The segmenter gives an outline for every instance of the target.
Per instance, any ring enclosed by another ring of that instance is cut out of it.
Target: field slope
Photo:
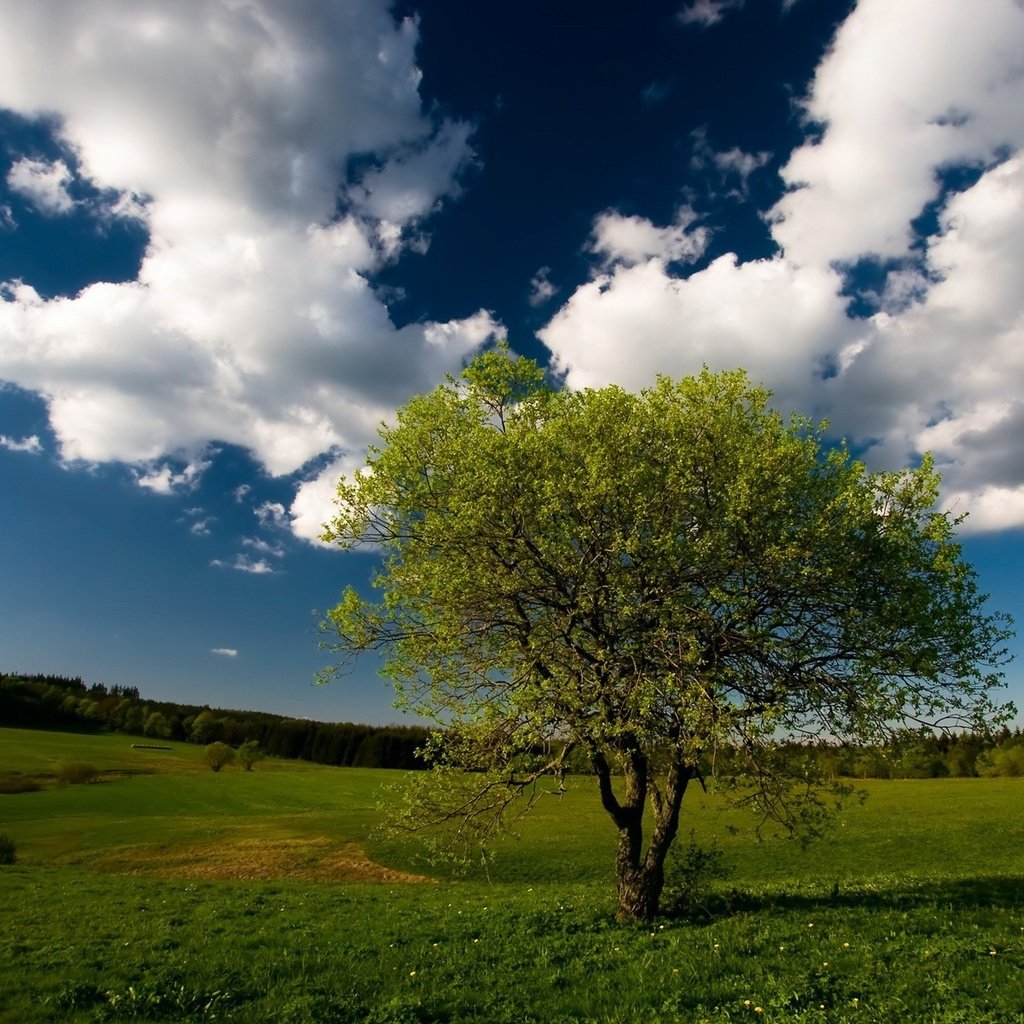
[[[652,928],[617,926],[611,920],[612,833],[586,780],[543,800],[520,832],[500,845],[488,881],[479,867],[460,880],[425,860],[415,839],[400,843],[377,834],[380,807],[401,774],[276,761],[214,774],[202,765],[200,748],[178,743],[163,751],[133,748],[128,738],[0,729],[0,777],[35,777],[45,784],[36,792],[0,795],[0,831],[18,841],[18,863],[0,868],[0,1022],[109,1020],[282,1022],[289,1024],[512,1022],[825,1021],[1024,1022],[1024,779],[867,782],[868,800],[845,811],[830,839],[807,848],[771,841],[761,844],[709,798],[693,804],[686,827],[704,844],[715,842],[734,872],[708,900],[709,914],[662,920]],[[101,773],[97,783],[60,787],[48,783],[61,761],[87,761]]]

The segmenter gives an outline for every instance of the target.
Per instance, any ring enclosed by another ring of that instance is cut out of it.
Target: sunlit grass
[[[476,866],[462,882],[424,861],[414,837],[401,842],[376,834],[379,799],[400,774],[264,761],[254,773],[200,769],[197,748],[177,744],[154,774],[110,775],[111,781],[0,797],[0,831],[17,839],[19,862],[0,871],[0,1020],[14,1024],[118,1020],[280,1022],[287,1024],[450,1022],[722,1022],[731,1021],[1024,1022],[1024,780],[959,780],[867,783],[868,800],[845,810],[832,837],[805,850],[789,842],[758,843],[710,798],[694,801],[683,829],[719,846],[735,873],[714,891],[709,914],[642,927],[613,924],[611,866],[614,836],[588,782],[578,779],[564,796],[546,796],[514,836],[499,844],[488,884]],[[92,761],[100,771],[131,770],[136,756],[123,736],[87,737],[0,729],[0,773],[33,759],[39,771],[59,758]],[[432,873],[438,881],[416,885],[396,882],[385,870]],[[372,874],[342,872],[344,858]]]

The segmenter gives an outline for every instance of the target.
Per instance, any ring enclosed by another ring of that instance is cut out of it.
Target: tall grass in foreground
[[[273,763],[215,774],[173,749],[150,774],[109,774],[141,771],[123,737],[59,737],[0,729],[0,773],[15,759],[88,760],[109,781],[0,796],[0,830],[18,842],[18,863],[0,868],[0,1020],[5,1024],[119,1021],[375,1024],[551,1024],[769,1021],[1024,1024],[1024,784],[1017,779],[869,783],[869,800],[844,812],[833,837],[808,849],[778,841],[759,845],[710,799],[691,808],[688,825],[705,844],[715,838],[734,875],[712,890],[708,915],[663,919],[649,929],[612,922],[611,831],[588,785],[542,800],[536,815],[498,849],[488,884],[479,870],[461,882],[422,863],[417,845],[376,836],[377,800],[395,774]],[[419,884],[353,883],[359,868],[434,874],[435,881]]]

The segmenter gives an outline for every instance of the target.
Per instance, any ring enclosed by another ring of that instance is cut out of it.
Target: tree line
[[[418,752],[431,732],[418,726],[374,726],[350,723],[324,723],[259,712],[232,711],[142,699],[137,687],[84,683],[82,679],[48,675],[0,674],[0,723],[8,726],[90,732],[107,731],[207,745],[219,742],[235,747],[255,741],[263,754],[336,766],[413,769],[425,767]],[[780,749],[792,763],[805,763],[827,777],[851,779],[896,779],[995,776],[1024,776],[1024,732],[1004,726],[990,732],[929,733],[907,732],[882,745],[839,744],[824,740],[808,744],[780,744]],[[577,749],[562,762],[565,774],[592,774],[591,766]]]
[[[79,677],[1,673],[0,678],[0,723],[6,726],[85,732],[110,732],[208,745],[219,741],[234,747],[254,741],[265,755],[339,766],[410,769],[425,767],[418,753],[430,732],[419,726],[375,726],[352,723],[327,723],[258,712],[229,710],[143,699],[137,687],[86,683]]]

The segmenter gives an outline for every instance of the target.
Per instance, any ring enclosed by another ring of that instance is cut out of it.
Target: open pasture
[[[490,1022],[849,1021],[1024,1022],[1024,780],[934,780],[865,783],[868,801],[847,807],[830,838],[806,848],[778,841],[756,842],[743,822],[696,792],[683,831],[720,848],[734,875],[717,885],[704,916],[663,919],[650,928],[613,924],[612,831],[586,780],[576,780],[566,795],[545,797],[515,836],[500,844],[487,881],[478,866],[461,879],[423,860],[418,844],[377,834],[381,802],[401,774],[274,761],[215,774],[201,764],[199,747],[173,743],[169,751],[132,750],[129,738],[0,729],[0,776],[15,772],[45,777],[59,760],[87,761],[100,771],[101,782],[0,796],[0,830],[18,841],[18,864],[0,868],[0,1022],[16,1024],[52,1021],[229,1021],[295,1024]]]

